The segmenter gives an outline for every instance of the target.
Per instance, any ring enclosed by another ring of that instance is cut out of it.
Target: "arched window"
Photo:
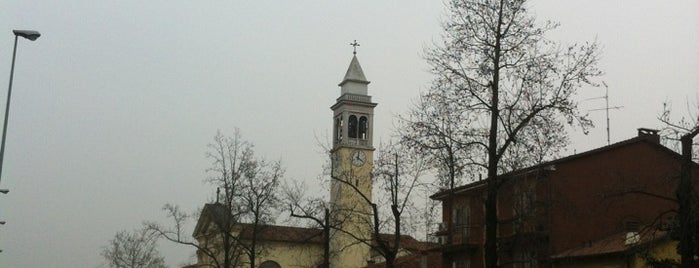
[[[336,118],[335,123],[336,132],[335,143],[341,143],[342,141],[343,136],[342,129],[342,116],[340,116]]]
[[[348,125],[348,137],[351,138],[357,138],[357,126],[358,122],[357,121],[357,117],[354,115],[350,115]]]
[[[359,138],[366,141],[367,137],[368,121],[367,117],[363,116],[361,116],[359,122]]]
[[[266,261],[261,264],[260,264],[259,268],[281,268],[281,266],[277,263],[273,261]]]

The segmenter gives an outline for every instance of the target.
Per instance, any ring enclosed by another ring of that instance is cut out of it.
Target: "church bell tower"
[[[372,102],[368,92],[368,81],[365,76],[356,55],[356,49],[358,45],[355,40],[355,51],[343,80],[339,83],[340,95],[331,107],[333,114],[333,146],[331,152],[332,173],[331,186],[331,205],[333,209],[333,221],[337,224],[341,225],[344,232],[336,231],[331,236],[331,248],[334,256],[331,260],[331,268],[353,268],[366,266],[366,262],[370,257],[370,247],[364,243],[371,243],[372,217],[370,204],[367,200],[372,201],[372,178],[371,174],[373,163],[373,130],[374,108],[378,105]]]

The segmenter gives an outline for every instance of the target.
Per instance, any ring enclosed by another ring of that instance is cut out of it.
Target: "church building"
[[[372,213],[371,206],[372,194],[373,140],[373,129],[374,109],[377,105],[368,94],[368,82],[361,67],[355,51],[343,80],[339,83],[340,95],[331,107],[333,114],[333,146],[330,152],[331,162],[330,224],[335,227],[329,233],[329,241],[325,241],[323,229],[285,226],[267,225],[258,229],[257,242],[261,249],[254,261],[259,268],[301,267],[315,268],[323,266],[325,247],[329,247],[329,268],[346,268],[375,267],[384,260],[372,250],[374,236],[372,232]],[[213,247],[220,246],[220,236],[213,235],[215,228],[228,211],[224,205],[217,203],[205,204],[193,235],[200,246]],[[429,244],[424,242],[420,242],[409,236],[401,236],[401,250],[398,256],[418,255],[425,252]],[[235,239],[242,241],[252,238],[250,224],[236,223],[231,232]],[[216,267],[207,256],[198,252],[197,263],[186,267]],[[242,256],[236,267],[249,267],[250,263],[245,254],[239,254]],[[381,234],[384,239],[391,235]]]

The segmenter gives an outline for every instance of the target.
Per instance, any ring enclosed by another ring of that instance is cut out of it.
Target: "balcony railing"
[[[472,226],[460,225],[462,226],[456,226],[452,232],[451,233],[452,240],[452,244],[470,244],[473,242],[474,238],[472,234],[474,230]]]
[[[358,146],[368,147],[371,146],[368,139],[350,138],[346,138],[338,141],[336,139],[336,143],[341,145]]]
[[[448,223],[440,223],[438,226],[437,232],[434,233],[441,245],[446,246],[450,246],[463,245],[472,246],[479,245],[482,241],[482,227],[478,226],[468,225],[459,225],[455,224],[450,231]]]
[[[337,102],[339,102],[343,100],[351,101],[362,102],[371,103],[371,96],[363,95],[351,94],[347,93],[345,94],[344,94],[338,98],[337,97]]]

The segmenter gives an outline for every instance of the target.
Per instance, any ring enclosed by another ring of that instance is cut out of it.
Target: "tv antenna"
[[[591,109],[587,111],[598,111],[605,110],[606,114],[606,126],[607,142],[609,146],[610,144],[610,127],[609,110],[617,110],[623,108],[623,106],[615,106],[611,107],[609,106],[608,85],[603,80],[602,83],[604,85],[605,89],[605,94],[604,96],[585,99],[586,100],[604,99],[605,101],[605,108]]]

